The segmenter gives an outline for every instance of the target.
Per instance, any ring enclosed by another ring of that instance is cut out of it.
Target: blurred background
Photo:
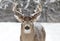
[[[33,14],[33,12],[36,8],[38,4],[42,4],[42,7],[43,11],[41,12],[41,16],[38,21],[39,22],[60,22],[60,0],[0,0],[0,22],[19,22],[15,19],[14,14],[12,11],[12,6],[14,5],[12,5],[14,1],[18,2],[21,6],[21,8],[23,8],[22,12],[23,10],[23,14],[30,15],[28,14]]]
[[[20,25],[22,24],[18,23],[10,23],[6,22],[8,23],[0,23],[0,41],[19,41],[20,40],[21,30],[21,26]],[[60,41],[60,23],[41,23],[41,25],[45,28],[46,34],[46,41]]]

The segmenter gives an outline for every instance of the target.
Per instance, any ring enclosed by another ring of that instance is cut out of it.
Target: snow
[[[47,24],[42,24],[46,31],[46,41],[60,41],[60,23],[45,23]]]
[[[0,0],[1,3],[2,0]]]
[[[50,2],[55,2],[57,0],[50,0]]]
[[[0,41],[19,41],[19,40],[20,32],[19,34],[20,30],[20,23],[0,23]]]
[[[0,26],[0,41],[20,41],[19,38],[20,40],[21,28],[20,23],[12,23],[14,22],[10,23],[8,22],[2,23],[1,21]],[[46,41],[60,41],[60,24],[58,23],[41,23],[41,25],[45,28],[46,34]]]

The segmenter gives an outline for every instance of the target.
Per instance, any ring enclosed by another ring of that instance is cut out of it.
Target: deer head
[[[13,10],[13,12],[16,14],[14,15],[17,20],[23,24],[21,24],[22,30],[24,33],[29,33],[34,31],[32,30],[34,25],[33,22],[35,22],[37,18],[41,15],[40,12],[42,12],[42,8],[40,4],[37,6],[37,10],[34,12],[36,13],[34,13],[30,16],[24,16],[22,13],[21,8],[18,8],[18,3],[14,3]]]

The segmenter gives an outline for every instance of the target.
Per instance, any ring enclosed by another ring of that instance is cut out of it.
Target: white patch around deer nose
[[[31,32],[30,25],[28,24],[25,25],[24,33],[29,34]]]
[[[27,30],[25,28],[24,33],[27,34],[31,33],[31,32],[30,28],[29,30]]]

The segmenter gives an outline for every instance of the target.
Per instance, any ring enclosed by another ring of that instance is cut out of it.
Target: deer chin
[[[30,28],[29,30],[24,30],[24,33],[27,34],[31,33],[31,32]]]

